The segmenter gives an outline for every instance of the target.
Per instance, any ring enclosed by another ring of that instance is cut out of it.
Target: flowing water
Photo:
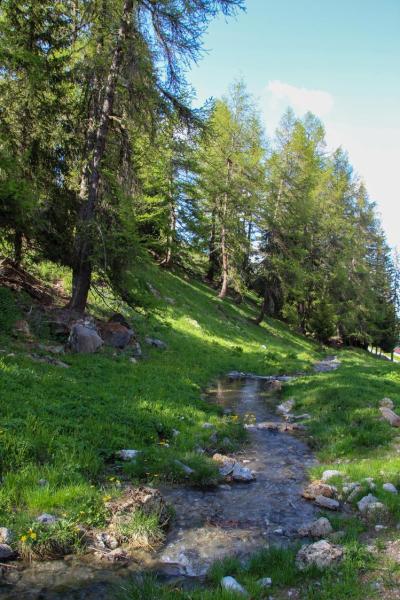
[[[306,480],[306,470],[316,462],[304,441],[299,437],[283,431],[259,428],[255,425],[262,422],[283,423],[274,410],[278,399],[268,394],[268,379],[237,374],[230,378],[220,380],[210,392],[210,399],[220,405],[228,412],[239,415],[248,422],[249,444],[234,457],[256,474],[255,481],[248,483],[231,483],[206,491],[177,487],[161,489],[165,498],[175,509],[176,517],[162,549],[155,555],[137,554],[129,564],[107,564],[103,561],[94,561],[91,555],[80,558],[74,557],[27,566],[17,562],[3,569],[0,591],[0,598],[6,600],[97,600],[110,599],[111,585],[120,584],[150,569],[166,576],[202,577],[214,560],[233,555],[244,558],[256,550],[272,544],[286,545],[295,538],[298,528],[315,517],[315,507],[301,497],[300,493]],[[329,358],[315,366],[317,372],[331,370],[339,365]]]

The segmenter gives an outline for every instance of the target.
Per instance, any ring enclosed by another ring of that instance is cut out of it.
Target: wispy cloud
[[[289,105],[299,114],[303,114],[310,111],[320,117],[326,116],[333,109],[334,101],[332,95],[326,91],[310,89],[299,87],[277,80],[273,80],[268,83],[266,87],[266,91],[269,98],[275,109],[284,105]]]

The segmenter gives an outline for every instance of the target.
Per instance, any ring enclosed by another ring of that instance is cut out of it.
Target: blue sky
[[[204,39],[207,52],[197,66],[192,67],[188,77],[196,91],[198,104],[210,97],[218,97],[226,93],[231,82],[238,78],[244,79],[250,91],[259,102],[267,132],[272,133],[286,107],[290,104],[300,116],[309,109],[319,115],[326,126],[328,145],[333,148],[341,144],[349,153],[351,162],[366,184],[372,199],[376,201],[390,244],[400,246],[400,65],[400,0],[247,0],[247,11],[230,20],[219,18],[212,22]]]

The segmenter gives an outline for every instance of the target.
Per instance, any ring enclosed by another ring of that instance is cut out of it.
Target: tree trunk
[[[263,300],[261,306],[260,311],[258,315],[254,320],[254,321],[258,326],[262,322],[266,313],[267,309],[267,302],[268,294],[267,287],[266,287]]]
[[[20,265],[22,258],[22,250],[23,236],[21,231],[17,228],[15,229],[14,240],[14,260],[18,267]]]
[[[209,265],[207,273],[207,279],[211,282],[213,282],[216,272],[218,266],[217,261],[216,235],[216,211],[215,206],[212,211],[212,219],[211,234],[209,244]]]
[[[98,125],[95,132],[92,156],[89,159],[82,173],[80,191],[80,197],[83,202],[78,219],[78,232],[76,236],[74,247],[73,285],[71,300],[69,304],[70,308],[81,311],[85,309],[91,282],[92,268],[91,256],[92,252],[92,238],[93,232],[91,231],[100,194],[100,167],[105,151],[109,128],[109,121],[112,113],[118,79],[123,58],[123,48],[127,33],[130,18],[133,8],[133,0],[125,0],[119,29],[105,88],[104,99],[99,114]]]
[[[227,188],[223,196],[221,212],[221,248],[222,270],[222,282],[220,291],[218,296],[222,299],[225,297],[228,289],[228,284],[229,266],[226,233],[226,220],[228,205],[228,187],[231,179],[232,163],[229,158],[227,161],[227,171],[226,186]]]
[[[167,242],[167,250],[165,259],[163,263],[165,267],[170,267],[172,260],[172,253],[173,245],[175,240],[176,224],[176,210],[175,203],[173,199],[171,199],[170,208],[170,215],[169,230]]]

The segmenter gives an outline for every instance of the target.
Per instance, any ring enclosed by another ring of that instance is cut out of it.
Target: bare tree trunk
[[[127,34],[129,21],[133,8],[133,0],[124,0],[123,12],[111,63],[106,83],[104,97],[99,116],[98,125],[95,131],[95,136],[92,154],[82,173],[80,191],[80,197],[83,202],[78,221],[78,232],[75,239],[74,250],[73,285],[70,308],[82,311],[85,309],[91,282],[92,268],[91,256],[92,252],[92,227],[100,193],[100,167],[105,151],[109,128],[110,117],[112,113],[118,79],[123,58],[123,46]]]
[[[23,237],[22,233],[20,229],[16,228],[15,230],[14,239],[14,260],[18,267],[20,265],[22,258],[22,249]]]
[[[263,300],[261,306],[260,311],[258,315],[254,320],[257,325],[261,324],[267,311],[267,307],[268,295],[267,286],[266,286]]]
[[[227,160],[227,179],[226,184],[227,188],[223,196],[221,212],[221,247],[222,269],[222,282],[220,291],[218,297],[223,299],[226,295],[228,288],[229,265],[227,245],[226,234],[226,220],[228,204],[228,188],[231,178],[232,163],[230,159]]]
[[[215,205],[212,211],[212,219],[211,234],[209,244],[209,265],[207,273],[207,279],[211,282],[213,282],[216,272],[218,266],[217,261],[216,235],[216,210]]]
[[[172,260],[172,253],[173,245],[175,240],[176,226],[176,209],[174,200],[171,197],[170,210],[170,215],[169,230],[167,242],[167,250],[165,259],[163,263],[164,267],[170,267]]]

